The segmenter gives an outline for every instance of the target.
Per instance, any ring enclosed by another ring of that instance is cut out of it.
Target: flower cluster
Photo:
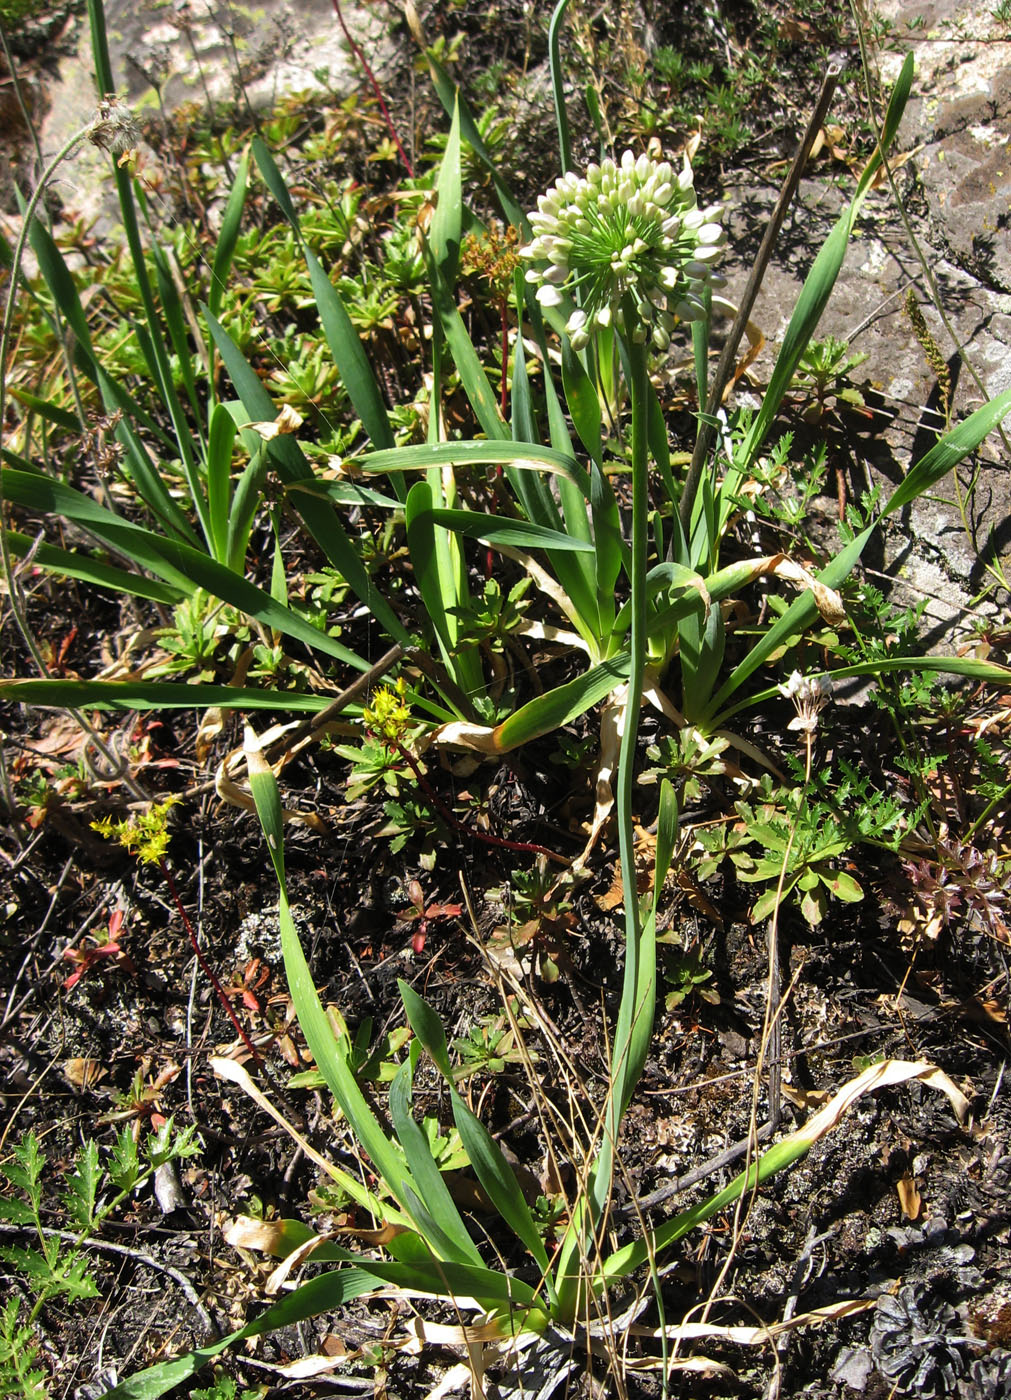
[[[813,736],[818,726],[818,717],[831,698],[831,682],[828,675],[805,677],[798,671],[793,671],[785,684],[778,687],[780,693],[793,702],[798,715],[788,723],[788,729]]]
[[[718,206],[699,209],[693,185],[693,173],[687,158],[679,176],[669,164],[626,151],[618,165],[612,159],[590,165],[584,177],[566,173],[538,202],[538,210],[529,217],[536,237],[519,254],[540,265],[527,270],[527,280],[538,287],[537,297],[542,306],[560,305],[562,285],[569,284],[577,293],[581,304],[565,326],[574,350],[583,349],[597,329],[613,324],[639,344],[650,338],[655,348],[666,350],[676,318],[687,322],[704,316],[703,286],[723,284],[712,272],[725,240]],[[630,302],[636,311],[633,324],[626,324],[625,308]]]

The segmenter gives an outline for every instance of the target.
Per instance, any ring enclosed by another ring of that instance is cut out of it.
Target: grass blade
[[[548,34],[550,71],[559,147],[561,173],[565,174],[572,169],[571,144],[568,119],[564,97],[564,76],[561,64],[559,41],[560,29],[570,0],[559,0],[552,14]]]
[[[147,578],[139,573],[123,570],[81,553],[62,549],[18,532],[8,532],[7,539],[10,552],[16,559],[31,555],[33,565],[60,576],[76,579],[117,593],[146,598],[167,606],[179,603],[186,594],[167,583]]]
[[[223,216],[215,249],[208,296],[208,305],[213,315],[219,315],[240,231],[248,183],[250,149],[248,145],[243,152],[236,171],[235,178]]]
[[[398,985],[410,1025],[447,1081],[455,1121],[465,1150],[480,1184],[500,1215],[530,1252],[544,1273],[548,1271],[548,1260],[544,1245],[509,1164],[485,1127],[466,1105],[455,1089],[444,1029],[435,1011],[401,978]]]
[[[308,491],[297,495],[294,503],[311,534],[333,565],[393,640],[409,645],[409,635],[384,597],[371,581],[353,545],[333,511],[321,497],[326,493]],[[252,422],[271,420],[276,416],[273,404],[259,379],[235,343],[212,314],[204,308],[214,341],[243,406]],[[314,483],[311,467],[295,440],[289,435],[282,435],[268,444],[268,451],[287,487]]]
[[[406,1158],[410,1172],[418,1186],[424,1204],[437,1226],[449,1243],[445,1257],[483,1267],[483,1263],[438,1167],[432,1158],[428,1142],[411,1113],[411,1097],[414,1065],[410,1054],[391,1083],[389,1095],[389,1109],[395,1131]]]
[[[0,679],[0,698],[22,704],[44,707],[150,710],[167,709],[205,709],[213,706],[223,709],[318,713],[326,708],[332,697],[292,692],[176,682],[132,680],[124,681],[76,681],[53,679],[10,679]]]
[[[247,728],[245,749],[251,789],[279,887],[279,910],[282,946],[286,977],[302,1031],[318,1068],[348,1120],[357,1141],[368,1154],[396,1201],[402,1206],[406,1205],[402,1198],[404,1181],[417,1193],[417,1187],[408,1174],[403,1160],[382,1130],[357,1083],[318,996],[290,911],[284,868],[283,821],[277,783],[253,733]]]

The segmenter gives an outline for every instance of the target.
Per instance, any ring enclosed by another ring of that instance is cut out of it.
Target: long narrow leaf
[[[511,518],[462,510],[433,509],[430,514],[435,523],[455,533],[493,545],[502,544],[518,548],[594,554],[593,543],[563,533]]]
[[[369,437],[378,449],[392,447],[394,439],[382,395],[366,354],[341,298],[312,251],[303,244],[303,251],[326,340],[347,393]],[[302,240],[301,227],[283,177],[262,138],[255,137],[252,144],[253,154],[264,180],[298,238]]]
[[[246,755],[250,786],[277,879],[280,894],[279,915],[286,978],[302,1031],[319,1069],[352,1128],[356,1138],[371,1159],[395,1199],[403,1208],[402,1192],[405,1181],[417,1193],[417,1187],[408,1174],[405,1163],[383,1131],[359,1087],[345,1055],[340,1050],[330,1022],[319,999],[290,910],[284,869],[283,822],[277,783],[251,731],[247,730]]]
[[[879,146],[864,171],[851,202],[841,215],[815,260],[798,298],[758,414],[755,418],[735,463],[735,469],[745,472],[755,457],[790,385],[805,349],[814,333],[841,269],[852,230],[882,159],[896,132],[910,93],[914,68],[914,57],[909,53],[892,92]],[[725,483],[722,495],[725,522],[726,514],[732,507],[733,490],[727,491]]]
[[[567,111],[565,106],[564,87],[564,76],[561,64],[559,38],[562,23],[570,0],[560,0],[553,11],[549,27],[549,61],[559,147],[561,173],[566,175],[572,168],[571,144]]]
[[[409,1022],[447,1081],[455,1122],[464,1147],[478,1180],[503,1219],[526,1246],[546,1276],[548,1269],[548,1258],[543,1243],[512,1170],[498,1146],[485,1128],[463,1101],[453,1086],[452,1068],[449,1061],[444,1030],[434,1010],[401,978],[398,985]]]
[[[374,585],[340,522],[325,501],[316,499],[308,491],[303,499],[301,492],[293,501],[307,527],[328,558],[391,638],[402,643],[409,642],[408,633],[384,597]],[[275,417],[274,405],[259,379],[231,338],[212,314],[205,308],[205,316],[226,369],[251,421],[265,421]],[[313,482],[312,468],[291,435],[282,435],[268,444],[268,450],[286,486]]]
[[[362,1268],[346,1267],[331,1271],[302,1285],[240,1329],[217,1341],[177,1359],[155,1365],[120,1383],[106,1393],[105,1400],[155,1400],[192,1378],[206,1365],[238,1342],[304,1321],[321,1313],[337,1309],[356,1298],[374,1291],[384,1282]]]
[[[208,304],[213,315],[219,316],[240,231],[248,183],[250,149],[247,145],[240,159],[221,223],[215,250],[208,293]]]
[[[45,707],[148,710],[171,709],[204,709],[213,707],[243,711],[256,709],[263,710],[317,713],[325,709],[331,700],[332,696],[204,684],[196,685],[180,682],[134,680],[120,681],[81,681],[0,678],[0,698],[22,704]]]
[[[177,604],[186,595],[169,584],[118,568],[85,554],[56,547],[21,533],[12,531],[7,534],[8,547],[13,557],[22,558],[31,554],[33,566],[64,577],[77,579],[101,588],[106,588],[115,593],[147,598],[167,606]]]
[[[589,476],[571,454],[547,447],[505,439],[490,441],[473,441],[415,445],[370,453],[356,459],[354,463],[355,470],[369,474],[391,474],[407,471],[419,471],[441,466],[464,467],[474,465],[512,465],[522,470],[551,473],[569,478],[580,490],[586,502],[590,499]]]
[[[598,703],[628,677],[628,655],[597,665],[576,679],[530,701],[494,730],[496,751],[506,752],[563,727]]]
[[[411,1110],[413,1063],[410,1054],[398,1072],[390,1088],[389,1105],[391,1119],[410,1171],[418,1187],[424,1204],[438,1227],[450,1241],[450,1248],[445,1254],[445,1258],[484,1266],[482,1261],[447,1187],[442,1174],[432,1157],[428,1141],[414,1119]]]
[[[437,94],[448,116],[453,117],[458,110],[461,135],[488,171],[493,181],[501,208],[508,224],[520,229],[526,240],[531,236],[530,225],[522,208],[516,201],[485,145],[469,107],[459,89],[432,53],[428,51],[425,55]]]

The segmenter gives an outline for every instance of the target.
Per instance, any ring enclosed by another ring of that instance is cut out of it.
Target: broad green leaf
[[[361,341],[341,298],[311,250],[305,247],[304,252],[325,336],[347,393],[372,443],[379,449],[392,448],[394,436],[379,386]]]
[[[83,493],[47,478],[3,469],[5,498],[41,511],[58,514],[83,526],[118,551],[134,558],[171,585],[189,593],[197,586],[264,624],[358,670],[367,671],[370,664],[262,590],[204,552],[177,540],[165,538],[118,518]]]
[[[39,416],[71,432],[80,432],[80,423],[75,414],[16,385],[12,385],[7,391],[11,397]]]
[[[482,430],[488,438],[495,440],[508,440],[508,429],[502,417],[497,399],[490,385],[480,356],[475,348],[457,305],[454,289],[437,263],[430,250],[426,248],[426,260],[433,304],[438,315],[445,339],[465,392]]]
[[[226,405],[218,403],[211,408],[206,465],[208,521],[211,547],[215,558],[224,563],[232,564],[228,549],[231,496],[231,478],[233,451],[237,428],[234,416]]]
[[[841,901],[848,902],[860,902],[863,898],[863,890],[858,881],[846,872],[834,872],[830,879],[822,879],[832,894]]]
[[[598,664],[583,675],[536,698],[523,706],[494,730],[496,752],[506,752],[563,727],[601,701],[628,677],[628,655]]]
[[[311,250],[303,244],[303,250],[324,333],[342,381],[355,410],[372,442],[379,448],[392,447],[394,440],[382,395],[367,356],[340,296]],[[301,226],[284,179],[269,150],[260,137],[254,137],[252,145],[253,154],[264,180],[300,242],[302,238]]]

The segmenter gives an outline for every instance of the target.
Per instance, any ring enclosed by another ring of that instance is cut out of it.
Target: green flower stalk
[[[560,305],[563,286],[570,285],[581,304],[569,318],[565,329],[576,352],[587,345],[596,330],[615,325],[632,343],[643,344],[649,339],[656,350],[666,350],[675,324],[705,318],[704,287],[724,284],[712,271],[726,243],[718,206],[698,208],[690,162],[685,158],[681,173],[676,176],[670,164],[626,151],[618,164],[610,159],[589,166],[583,178],[568,172],[538,201],[538,210],[529,216],[536,237],[519,253],[539,265],[528,270],[527,281],[537,286],[537,300],[544,306]],[[630,320],[625,309],[630,301],[635,313]]]
[[[560,1307],[564,1316],[576,1316],[585,1301],[581,1296],[586,1262],[579,1259],[607,1210],[612,1187],[621,1122],[645,1062],[655,1010],[656,961],[654,916],[643,918],[636,886],[633,809],[633,771],[647,648],[648,437],[649,393],[647,346],[666,351],[675,323],[707,319],[707,287],[723,283],[713,272],[726,240],[717,206],[699,210],[688,159],[677,176],[669,163],[626,152],[618,164],[609,159],[589,167],[584,177],[566,173],[540,200],[529,220],[535,236],[519,255],[535,264],[525,273],[542,307],[561,306],[565,289],[580,303],[564,327],[574,352],[584,349],[598,333],[613,329],[626,346],[631,424],[632,527],[629,554],[629,675],[622,699],[624,710],[615,797],[626,926],[623,990],[612,1046],[612,1087],[586,1201],[563,1244],[558,1267]]]

